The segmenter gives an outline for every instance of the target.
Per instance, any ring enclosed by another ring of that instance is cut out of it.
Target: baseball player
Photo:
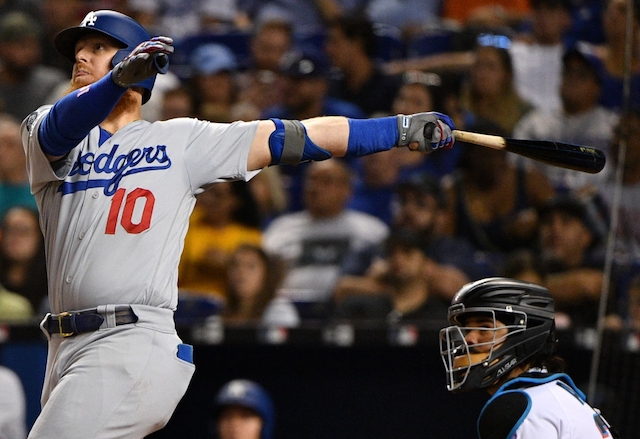
[[[477,425],[480,439],[590,439],[615,438],[609,425],[599,411],[588,404],[584,394],[563,371],[565,364],[563,359],[553,354],[556,343],[553,300],[547,288],[531,283],[507,278],[487,278],[467,284],[456,293],[448,312],[450,326],[441,330],[441,353],[447,375],[448,389],[453,392],[461,392],[485,388],[492,396],[481,411]]]
[[[132,18],[114,11],[102,10],[88,13],[79,26],[61,31],[53,40],[57,51],[74,62],[70,92],[52,106],[41,106],[23,121],[21,129],[31,189],[36,198],[46,245],[51,312],[40,323],[50,342],[41,411],[28,438],[139,438],[164,427],[187,388],[194,371],[191,346],[182,343],[175,330],[173,315],[177,302],[177,268],[196,194],[215,181],[249,179],[265,166],[345,156],[357,157],[400,146],[426,152],[453,145],[453,123],[447,115],[432,113],[354,120],[338,116],[299,121],[278,119],[220,124],[186,118],[152,123],[141,120],[141,105],[149,100],[157,73],[166,73],[173,48],[171,37],[152,37]]]
[[[237,438],[254,439],[273,439],[275,424],[275,410],[273,402],[267,391],[256,382],[244,379],[235,379],[225,384],[217,393],[214,400],[214,407],[215,431],[219,439],[233,439]]]

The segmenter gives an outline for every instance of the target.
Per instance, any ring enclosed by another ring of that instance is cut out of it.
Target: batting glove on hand
[[[165,74],[168,70],[169,60],[167,55],[173,53],[174,49],[173,45],[173,39],[168,37],[158,36],[144,42],[139,45],[126,57],[113,68],[111,73],[113,81],[120,86],[127,88],[144,80],[158,73]]]
[[[440,148],[450,149],[454,143],[454,138],[452,132],[455,128],[454,123],[450,117],[441,113],[435,112],[424,112],[411,115],[398,115],[397,118],[399,136],[397,146],[408,146],[412,143],[417,142],[419,147],[413,149],[423,152],[428,152]]]

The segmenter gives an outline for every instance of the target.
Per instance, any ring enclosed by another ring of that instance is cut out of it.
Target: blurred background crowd
[[[603,291],[610,291],[604,302],[607,329],[628,332],[628,348],[640,349],[640,13],[629,14],[627,0],[269,0],[2,0],[0,10],[0,320],[13,322],[37,320],[48,308],[43,244],[33,197],[29,192],[19,132],[20,122],[38,106],[54,102],[66,92],[71,66],[52,47],[53,36],[64,28],[77,25],[89,10],[115,9],[134,17],[152,33],[172,36],[176,47],[169,73],[158,77],[151,101],[142,108],[146,120],[155,121],[187,116],[217,122],[274,118],[304,119],[322,115],[341,115],[357,118],[437,110],[453,117],[459,129],[518,138],[550,140],[591,146],[604,150],[608,161],[602,173],[589,174],[552,167],[507,153],[458,142],[453,149],[425,155],[398,149],[354,160],[334,159],[301,165],[269,167],[251,181],[218,183],[198,196],[179,270],[180,305],[176,317],[181,325],[215,314],[227,325],[259,324],[292,327],[319,320],[339,319],[388,325],[403,321],[442,327],[448,302],[463,284],[486,276],[511,276],[547,285],[556,300],[560,328],[595,328]]]
[[[453,149],[425,155],[397,149],[354,160],[334,159],[295,166],[268,167],[249,182],[221,182],[198,195],[179,269],[178,325],[188,326],[213,317],[227,326],[301,327],[308,323],[336,321],[389,326],[403,322],[437,329],[445,325],[447,306],[456,291],[467,282],[489,276],[509,276],[546,285],[555,298],[559,328],[593,330],[603,315],[606,330],[620,332],[624,350],[640,352],[640,2],[613,0],[0,0],[0,323],[35,324],[48,309],[44,249],[34,198],[29,191],[19,130],[21,121],[38,106],[55,102],[66,91],[72,66],[52,48],[53,35],[67,27],[76,26],[90,10],[114,9],[134,17],[154,35],[170,35],[176,44],[169,73],[158,77],[151,100],[142,109],[147,121],[189,116],[214,122],[275,118],[304,119],[322,115],[342,115],[357,118],[438,110],[453,117],[458,129],[517,138],[558,141],[596,147],[606,152],[607,164],[601,173],[588,174],[552,167],[507,153],[458,142]]]

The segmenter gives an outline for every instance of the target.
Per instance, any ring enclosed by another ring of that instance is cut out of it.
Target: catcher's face
[[[119,48],[110,37],[95,33],[82,37],[75,45],[76,61],[73,68],[72,81],[73,88],[79,88],[95,82],[105,76],[112,69],[111,60]]]
[[[514,334],[526,328],[526,316],[522,315],[518,324],[506,325],[496,318],[496,314],[492,311],[488,313],[480,313],[462,318],[459,326],[455,325],[441,330],[441,354],[447,374],[449,391],[460,389],[466,381],[473,368],[484,363],[495,364],[499,359],[494,357],[494,352],[503,345],[510,334]]]

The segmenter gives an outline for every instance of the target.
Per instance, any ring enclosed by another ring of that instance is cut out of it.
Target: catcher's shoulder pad
[[[516,430],[522,423],[530,409],[531,401],[530,397],[524,391],[517,390],[501,393],[492,399],[485,407],[480,415],[478,422],[478,432],[481,439],[508,439],[512,437]]]

